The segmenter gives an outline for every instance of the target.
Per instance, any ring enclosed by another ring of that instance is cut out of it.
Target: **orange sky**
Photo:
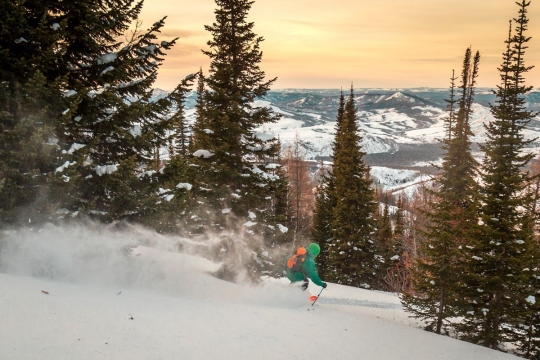
[[[273,88],[331,88],[348,87],[352,81],[356,87],[448,87],[452,68],[459,72],[465,49],[470,45],[481,52],[482,59],[478,86],[491,88],[500,82],[496,68],[500,64],[510,18],[517,16],[518,7],[513,0],[257,0],[253,6],[248,20],[255,22],[255,32],[267,40],[261,45],[264,52],[262,67],[268,77],[279,77]],[[186,75],[208,67],[208,59],[200,52],[210,38],[203,26],[214,22],[214,0],[146,0],[142,15],[144,28],[164,16],[168,16],[162,38],[180,37],[176,46],[167,56],[155,86],[170,90]],[[526,58],[527,64],[540,66],[540,0],[533,0],[529,10],[529,36],[533,36]],[[534,68],[526,78],[528,84],[540,87],[540,71]]]

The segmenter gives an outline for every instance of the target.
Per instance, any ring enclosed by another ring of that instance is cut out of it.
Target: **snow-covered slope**
[[[394,169],[386,167],[381,167],[375,166],[371,168],[370,174],[374,183],[384,191],[389,191],[395,194],[402,192],[409,196],[412,195],[417,188],[418,184],[429,181],[432,177],[421,172],[414,170]]]
[[[330,284],[313,308],[310,304],[305,293],[280,281],[268,281],[257,287],[226,282],[209,275],[220,265],[196,256],[178,253],[179,243],[187,251],[194,253],[192,240],[164,237],[139,229],[119,231],[83,226],[60,228],[50,226],[40,231],[5,234],[0,245],[0,351],[1,359],[118,359],[311,359],[413,359],[418,360],[509,359],[513,356],[423,331],[403,311],[397,297],[393,294],[368,291]],[[311,293],[318,293],[319,288],[312,286]]]

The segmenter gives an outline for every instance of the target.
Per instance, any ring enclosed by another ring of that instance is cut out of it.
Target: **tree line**
[[[275,79],[268,80],[259,65],[262,58],[261,44],[264,39],[253,32],[254,24],[246,19],[253,2],[244,0],[216,0],[215,22],[205,28],[212,36],[204,53],[211,61],[206,77],[201,70],[183,78],[172,92],[165,94],[153,90],[159,68],[178,39],[163,40],[158,36],[165,25],[165,17],[144,30],[139,17],[144,2],[128,0],[107,0],[71,2],[53,1],[3,1],[0,9],[6,16],[0,23],[0,224],[3,229],[29,224],[36,228],[48,221],[70,221],[87,218],[105,222],[129,221],[151,227],[162,233],[178,233],[193,237],[219,236],[226,249],[238,248],[254,277],[262,271],[273,272],[270,259],[260,255],[291,241],[291,218],[287,180],[281,165],[279,139],[260,130],[265,124],[277,121],[280,117],[265,107],[255,107],[253,102],[267,93]],[[186,122],[184,111],[186,96],[194,85],[197,92],[196,121],[192,128]]]
[[[345,102],[342,95],[337,117],[336,134],[333,150],[333,168],[326,173],[317,193],[313,222],[312,238],[323,244],[319,262],[325,278],[337,283],[400,292],[405,310],[425,324],[427,330],[456,337],[497,350],[509,351],[530,359],[540,359],[540,286],[540,248],[537,224],[538,179],[540,175],[530,163],[535,156],[526,149],[535,140],[525,139],[525,128],[537,113],[527,109],[525,96],[533,87],[526,85],[525,76],[532,67],[525,64],[525,56],[529,41],[527,12],[530,2],[518,1],[519,15],[511,21],[499,72],[501,81],[494,91],[497,101],[489,106],[494,120],[484,125],[487,140],[479,146],[484,155],[480,163],[473,157],[471,149],[473,134],[470,125],[481,54],[467,48],[460,76],[452,75],[445,122],[445,137],[441,139],[444,155],[437,175],[411,199],[398,198],[391,217],[388,194],[375,194],[368,181],[369,170],[363,161],[357,133],[353,91]],[[382,197],[382,206],[377,205]]]
[[[528,110],[523,96],[533,88],[525,84],[525,74],[532,68],[523,61],[529,40],[527,10],[531,2],[520,0],[518,17],[511,22],[500,72],[501,83],[495,88],[496,102],[490,106],[495,121],[486,124],[487,141],[480,146],[485,157],[479,164],[471,154],[471,118],[481,55],[467,48],[460,77],[452,76],[442,148],[446,151],[437,176],[411,199],[374,190],[361,145],[354,88],[340,94],[331,166],[320,166],[315,178],[303,158],[300,138],[283,152],[279,138],[261,129],[280,118],[270,108],[254,106],[254,101],[265,96],[276,79],[268,79],[261,67],[263,38],[254,33],[254,23],[247,21],[253,0],[216,0],[215,21],[205,29],[212,35],[204,54],[210,59],[210,67],[183,78],[172,92],[163,95],[153,90],[159,68],[178,39],[159,40],[165,17],[144,30],[138,18],[144,2],[128,0],[81,0],[76,3],[53,0],[49,1],[2,1],[0,9],[5,16],[0,25],[0,226],[4,229],[19,226],[39,227],[41,223],[75,221],[88,218],[104,222],[132,221],[164,233],[176,233],[200,240],[218,236],[220,244],[214,250],[224,264],[218,275],[234,280],[237,261],[246,265],[248,277],[255,281],[262,275],[281,276],[284,257],[295,247],[313,241],[321,245],[318,266],[323,279],[345,285],[400,292],[405,309],[425,323],[428,330],[450,335],[495,349],[514,352],[530,359],[540,359],[539,313],[540,270],[537,223],[538,173],[526,170],[534,155],[527,153],[524,129],[537,114]],[[188,126],[184,111],[186,96],[193,86],[197,94],[194,125]]]

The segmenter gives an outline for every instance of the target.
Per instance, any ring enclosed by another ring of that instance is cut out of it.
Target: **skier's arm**
[[[311,279],[313,283],[319,286],[323,287],[323,283],[324,284],[318,275],[317,270],[316,272],[316,267],[315,263],[313,259],[306,259],[304,266],[306,273],[307,276]]]

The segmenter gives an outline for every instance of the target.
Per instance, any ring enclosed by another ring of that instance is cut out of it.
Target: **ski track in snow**
[[[340,305],[357,306],[373,308],[386,309],[400,309],[403,307],[399,304],[395,304],[375,302],[367,300],[361,300],[338,298],[332,298],[321,296],[316,302],[322,304]]]

